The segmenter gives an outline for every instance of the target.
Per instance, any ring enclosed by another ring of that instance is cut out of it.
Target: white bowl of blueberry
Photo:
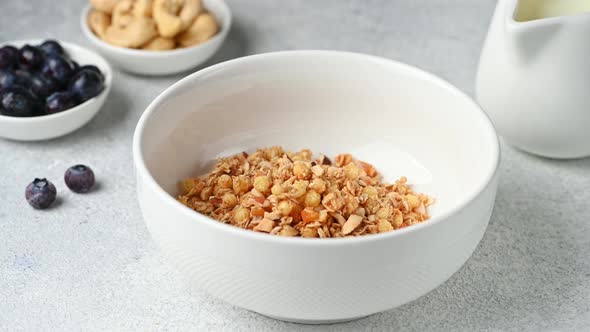
[[[45,140],[65,135],[81,127],[93,118],[104,103],[109,93],[112,80],[112,71],[108,63],[97,53],[71,43],[51,40],[42,41],[36,40],[5,42],[0,47],[0,138],[26,141]]]

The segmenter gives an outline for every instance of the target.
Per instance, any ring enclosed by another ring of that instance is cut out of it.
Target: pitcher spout
[[[555,3],[558,1],[546,0],[500,0],[506,3],[505,24],[505,31],[507,39],[512,46],[517,56],[525,63],[533,59],[549,45],[562,27],[562,21],[559,17],[549,16],[545,16],[555,12],[547,9],[547,3]],[[569,0],[557,0],[569,2]]]
[[[514,20],[521,22],[527,22],[551,18],[561,18],[590,13],[590,1],[584,0],[508,0],[517,3],[514,7]]]

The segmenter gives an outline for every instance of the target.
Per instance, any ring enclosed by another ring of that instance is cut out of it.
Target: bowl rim
[[[83,34],[94,44],[99,47],[104,48],[112,52],[117,52],[123,55],[130,56],[141,56],[151,58],[188,54],[208,45],[219,39],[224,40],[231,28],[233,20],[231,10],[224,0],[214,0],[219,2],[223,10],[223,20],[228,21],[224,24],[222,24],[220,31],[207,41],[199,44],[184,48],[178,48],[171,50],[154,51],[128,48],[112,45],[105,42],[93,33],[87,23],[87,18],[89,13],[92,8],[92,4],[88,3],[82,11],[80,18],[80,23]]]
[[[105,79],[105,88],[96,96],[72,108],[57,113],[31,117],[14,117],[0,114],[0,121],[7,123],[28,123],[43,122],[51,119],[55,119],[70,116],[72,112],[80,112],[85,110],[87,105],[97,102],[104,94],[108,94],[112,85],[113,74],[112,69],[108,61],[101,55],[93,50],[68,41],[60,40],[55,40],[58,42],[64,47],[66,51],[69,49],[78,49],[92,54],[101,60],[103,63],[105,71],[104,75]],[[22,40],[18,40],[2,42],[0,43],[0,47],[7,45],[32,44],[37,44],[47,39],[24,39]]]
[[[390,59],[366,54],[342,51],[316,50],[297,50],[265,53],[247,56],[219,63],[198,71],[181,79],[162,92],[150,103],[138,121],[133,138],[133,156],[136,174],[138,181],[146,179],[148,186],[172,208],[180,211],[190,219],[200,222],[209,227],[216,227],[219,231],[228,232],[245,240],[262,241],[285,244],[310,246],[330,246],[348,244],[358,244],[391,239],[422,231],[444,221],[461,211],[468,205],[482,194],[493,182],[498,172],[501,156],[499,139],[493,124],[490,118],[477,102],[449,82],[435,75],[421,69]],[[313,57],[318,55],[344,57],[361,61],[374,63],[380,65],[392,66],[406,70],[415,76],[423,78],[445,89],[450,93],[465,100],[478,111],[492,140],[491,145],[492,160],[486,175],[472,192],[468,193],[461,201],[441,214],[431,217],[428,221],[390,232],[353,237],[317,239],[312,238],[271,236],[267,234],[243,229],[220,222],[214,219],[196,212],[180,203],[159,185],[148,170],[144,160],[141,144],[146,123],[151,116],[166,98],[174,94],[176,89],[194,82],[212,72],[217,71],[228,65],[234,65],[256,60],[305,55]]]

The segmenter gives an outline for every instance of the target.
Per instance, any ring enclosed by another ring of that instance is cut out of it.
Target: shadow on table
[[[110,95],[99,114],[86,126],[74,133],[77,135],[81,135],[80,138],[84,135],[97,135],[104,136],[109,140],[111,136],[110,133],[115,131],[119,125],[123,125],[131,110],[130,107],[130,99],[133,96],[126,95],[114,82]]]
[[[559,159],[547,158],[524,151],[517,148],[511,147],[506,147],[506,149],[510,149],[521,154],[523,159],[530,161],[542,162],[552,166],[559,167],[563,169],[569,169],[573,170],[578,169],[590,170],[590,157],[581,158],[573,159]],[[587,143],[590,144],[590,142]]]
[[[246,29],[242,27],[242,23],[238,20],[234,20],[233,24],[224,43],[216,54],[204,64],[189,72],[193,72],[212,65],[247,55],[249,46],[248,36],[245,34]]]

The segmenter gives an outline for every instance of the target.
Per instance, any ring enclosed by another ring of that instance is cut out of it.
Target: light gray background
[[[167,264],[149,237],[136,203],[131,152],[132,135],[138,119],[152,98],[184,75],[157,78],[139,77],[116,71],[111,96],[98,116],[86,127],[66,137],[39,143],[23,143],[0,140],[0,329],[5,330],[371,330],[588,330],[590,326],[590,193],[590,159],[565,162],[544,160],[518,152],[504,144],[500,184],[495,211],[483,241],[467,264],[446,283],[420,299],[399,308],[350,323],[330,326],[305,326],[276,321],[223,303],[200,291],[189,290],[183,277]],[[229,0],[236,22],[223,49],[208,64],[254,53],[292,49],[332,49],[364,52],[406,62],[440,75],[472,95],[477,59],[495,2],[491,0],[288,0]],[[79,28],[79,14],[86,1],[32,1],[0,0],[0,40],[53,37],[88,45]],[[24,200],[24,188],[33,178],[46,176],[56,184],[61,201],[50,211],[34,211]],[[62,179],[65,168],[76,163],[85,163],[94,167],[100,185],[98,190],[88,195],[74,195],[67,190]]]

